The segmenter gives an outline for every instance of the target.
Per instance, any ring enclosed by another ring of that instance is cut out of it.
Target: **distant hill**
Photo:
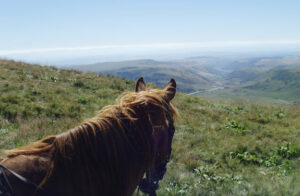
[[[300,88],[300,68],[295,68],[293,69],[273,69],[268,71],[263,74],[260,75],[254,83],[255,84],[248,85],[247,88],[259,89],[263,90],[278,91],[291,88]]]
[[[257,69],[266,71],[267,70],[278,68],[295,68],[300,67],[300,56],[276,56],[272,57],[257,57],[241,59],[235,61],[228,65],[227,68],[231,69],[233,71],[240,69]]]
[[[177,64],[174,62],[162,61],[158,61],[150,59],[143,59],[139,60],[133,60],[114,62],[109,62],[90,64],[86,65],[72,66],[72,68],[79,70],[81,70],[87,72],[101,72],[115,70],[120,69],[125,67],[148,66],[174,66]]]
[[[300,56],[286,56],[282,57],[266,58],[262,58],[256,61],[255,64],[256,67],[264,68],[268,69],[281,68],[291,68],[300,67]]]
[[[248,82],[253,81],[260,77],[264,74],[264,71],[260,70],[261,69],[249,68],[242,68],[244,69],[239,69],[232,72],[227,75],[226,74],[225,80],[227,85],[239,85],[244,84]]]
[[[300,56],[285,56],[263,57],[239,58],[227,58],[204,56],[196,56],[188,58],[170,61],[160,61],[149,59],[144,59],[127,61],[113,62],[107,62],[87,65],[75,66],[71,68],[83,71],[114,75],[134,80],[143,75],[148,81],[153,82],[158,86],[162,86],[172,77],[178,79],[178,87],[179,91],[188,93],[199,92],[199,95],[204,94],[201,92],[210,92],[205,94],[208,96],[220,97],[217,91],[225,92],[231,98],[236,97],[237,93],[243,91],[238,97],[245,98],[251,97],[256,98],[264,97],[268,92],[268,98],[281,99],[291,101],[298,101],[298,96],[294,92],[298,91],[297,82],[297,77],[292,77],[295,83],[291,85],[288,81],[283,82],[278,80],[274,81],[270,75],[275,74],[276,70],[286,70],[282,72],[276,71],[280,74],[285,74],[285,72],[293,72],[300,67]],[[285,89],[279,92],[278,88]],[[210,89],[218,89],[216,92]],[[268,86],[268,90],[265,90],[266,86]],[[295,72],[296,76],[299,73]],[[225,90],[219,90],[223,88]]]
[[[262,75],[256,80],[252,82],[253,83],[243,87],[248,89],[255,90],[265,91],[266,93],[270,93],[277,94],[277,97],[284,98],[288,100],[296,100],[300,103],[300,68],[296,68],[292,69],[273,69],[268,71]]]
[[[277,56],[263,57],[265,56],[250,57],[244,58],[246,57],[234,57],[228,58],[222,57],[196,56],[194,57],[186,58],[185,61],[188,62],[193,62],[198,65],[213,67],[217,69],[221,70],[227,73],[241,69],[252,69],[267,70],[277,68],[293,68],[300,67],[300,56]]]
[[[254,69],[242,69],[234,71],[227,76],[225,82],[224,80],[225,89],[217,91],[211,92],[204,92],[197,94],[200,96],[213,97],[217,97],[221,99],[246,100],[260,100],[264,102],[273,103],[279,103],[300,104],[300,68],[291,68],[273,69],[265,71],[256,68]]]
[[[135,80],[142,75],[147,81],[152,82],[159,86],[163,87],[170,78],[176,78],[178,85],[178,90],[182,92],[192,92],[196,90],[205,89],[209,88],[215,83],[206,77],[201,75],[194,72],[190,69],[177,67],[176,66],[172,67],[165,67],[161,66],[155,67],[151,66],[146,66],[142,67],[126,67],[119,69],[115,71],[102,72],[126,78],[133,80]]]
[[[141,76],[145,77],[149,82],[154,82],[157,86],[162,86],[171,78],[176,78],[178,82],[178,87],[179,91],[184,92],[191,92],[210,88],[218,84],[220,76],[223,72],[210,67],[199,65],[194,62],[186,61],[159,61],[148,59],[144,59],[142,60],[99,63],[95,64],[78,66],[73,66],[72,69],[80,70],[86,72],[92,72],[105,74],[109,74],[134,80]]]

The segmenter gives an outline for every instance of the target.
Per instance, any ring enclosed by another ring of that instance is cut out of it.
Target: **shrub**
[[[281,119],[285,117],[284,111],[282,110],[281,110],[273,115],[275,116],[275,117],[279,119]]]
[[[1,101],[6,103],[13,104],[18,104],[20,101],[20,99],[18,95],[14,94],[6,94],[4,95],[3,95],[0,97]]]
[[[112,85],[111,83],[110,88],[115,89],[121,91],[123,91],[125,89],[124,85],[116,80],[113,80]]]
[[[292,143],[286,142],[282,145],[277,147],[277,154],[283,158],[290,159],[294,158],[298,156],[299,156],[297,151],[296,148],[295,148],[290,144]]]
[[[31,105],[26,105],[23,111],[22,112],[22,118],[24,119],[28,119],[29,117],[40,116],[43,110],[43,107],[37,104],[29,104]]]
[[[233,132],[234,133],[243,133],[246,131],[246,127],[247,125],[246,124],[242,124],[236,121],[233,120],[228,122],[224,125],[224,128]]]
[[[50,104],[46,110],[46,114],[48,117],[55,118],[59,118],[65,115],[64,114],[64,113],[62,109],[63,108],[62,106],[55,103],[51,104]]]
[[[51,81],[55,82],[59,79],[55,76],[52,76],[50,77]]]
[[[272,118],[271,116],[267,115],[257,114],[256,117],[251,119],[252,120],[259,123],[263,124],[267,124],[267,123],[271,122]]]
[[[81,97],[78,99],[78,103],[83,104],[84,105],[88,103],[87,99],[85,97]]]
[[[277,146],[275,150],[268,155],[266,156],[259,156],[254,153],[247,152],[246,149],[238,149],[237,151],[228,153],[229,159],[233,159],[237,160],[241,163],[246,164],[252,164],[260,166],[264,166],[270,168],[271,168],[276,171],[280,174],[284,174],[285,175],[289,172],[291,171],[291,165],[292,163],[290,161],[291,159],[299,157],[299,154],[295,148],[289,143],[286,143],[286,142],[281,145]]]
[[[80,114],[81,110],[81,107],[78,105],[73,105],[68,108],[69,114],[69,116],[73,118],[77,118],[81,116],[81,112]]]
[[[73,84],[73,86],[80,88],[84,86],[84,83],[81,81],[75,81]]]
[[[16,120],[18,113],[18,108],[14,105],[0,105],[0,112],[3,117],[12,122],[16,121]]]

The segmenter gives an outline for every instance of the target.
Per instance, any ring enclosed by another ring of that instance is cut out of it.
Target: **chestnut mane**
[[[10,150],[4,160],[15,157],[19,155],[28,155],[47,156],[51,161],[49,169],[46,173],[45,177],[39,186],[47,189],[47,183],[53,179],[60,176],[67,176],[70,181],[70,185],[80,193],[87,195],[94,195],[111,193],[112,187],[119,187],[114,191],[113,195],[123,195],[128,191],[129,187],[136,186],[136,176],[142,176],[146,169],[153,165],[154,153],[152,148],[150,139],[153,126],[157,126],[151,119],[155,116],[160,118],[162,123],[166,121],[166,114],[173,117],[177,115],[176,109],[168,102],[164,98],[167,90],[148,90],[137,93],[135,92],[127,93],[116,101],[116,104],[107,106],[100,110],[96,116],[90,119],[85,121],[78,126],[64,133],[54,136],[49,136],[19,149]],[[102,187],[99,193],[99,187]],[[90,189],[90,192],[85,191]]]

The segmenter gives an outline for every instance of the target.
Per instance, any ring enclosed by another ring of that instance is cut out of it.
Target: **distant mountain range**
[[[115,62],[108,62],[75,66],[71,68],[87,72],[93,72],[114,75],[128,79],[135,80],[142,75],[148,82],[153,82],[157,85],[162,86],[173,76],[178,82],[178,90],[187,93],[208,91],[210,96],[215,96],[216,91],[209,91],[209,89],[218,89],[218,91],[229,93],[234,90],[233,95],[240,91],[244,92],[247,91],[251,92],[258,91],[270,93],[272,98],[281,98],[285,100],[300,101],[300,56],[285,56],[265,57],[243,58],[226,58],[203,56],[197,56],[174,61],[158,61],[150,59],[146,59]],[[265,96],[261,92],[259,96]]]
[[[223,72],[213,68],[200,65],[200,63],[196,64],[192,61],[158,61],[150,59],[145,59],[141,60],[128,61],[114,62],[110,62],[93,64],[81,66],[74,66],[71,68],[87,72],[92,72],[115,75],[120,77],[124,77],[135,81],[138,77],[142,76],[149,82],[153,82],[157,85],[161,86],[165,84],[171,77],[175,78],[178,83],[178,87],[180,91],[185,92],[191,92],[196,90],[207,89],[215,85],[219,85],[218,80],[222,77],[218,76],[223,74]]]

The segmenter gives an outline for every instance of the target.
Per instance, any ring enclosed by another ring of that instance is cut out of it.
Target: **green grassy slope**
[[[203,98],[193,97],[178,93],[173,102],[182,116],[176,120],[176,131],[173,144],[173,150],[167,173],[164,179],[160,184],[159,195],[300,195],[300,106],[286,106],[282,107],[246,102],[211,101]],[[97,110],[108,104],[112,104],[116,98],[124,92],[134,88],[134,82],[124,79],[93,74],[88,74],[70,70],[62,70],[54,68],[0,60],[0,149],[7,149],[21,146],[41,138],[47,135],[60,133],[79,124],[83,120],[93,116]]]
[[[44,67],[36,65],[32,66],[27,64],[10,61],[6,61],[0,60],[0,148],[11,148],[20,146],[50,134],[56,134],[75,126],[81,121],[86,118],[92,117],[95,113],[95,111],[100,109],[105,105],[114,103],[114,100],[124,91],[134,89],[134,82],[128,80],[115,77],[106,77],[95,74],[85,74],[77,71],[63,70],[57,69],[53,67]]]
[[[172,159],[166,179],[161,193],[171,195],[295,195],[299,194],[300,176],[300,161],[299,157],[300,143],[300,108],[296,106],[286,107],[277,107],[248,102],[236,102],[212,101],[195,97],[182,96],[177,96],[175,104],[181,113],[181,118],[177,123],[177,130],[173,147]],[[291,152],[293,157],[288,157]]]
[[[237,85],[244,84],[250,81],[253,81],[260,77],[263,73],[263,71],[259,69],[254,69],[247,68],[243,69],[239,69],[232,72],[225,77],[226,83],[226,84],[231,85]]]
[[[272,92],[279,92],[284,91],[282,92],[294,91],[289,93],[293,94],[292,95],[300,97],[300,68],[295,68],[293,69],[273,69],[263,74],[260,78],[252,84],[246,86],[246,88],[252,89],[261,90]]]
[[[266,71],[258,69],[243,69],[237,70],[228,75],[225,82],[225,86],[230,87],[219,91],[199,93],[200,96],[210,97],[214,98],[215,97],[223,99],[231,99],[240,100],[242,99],[259,101],[268,103],[291,104],[300,104],[300,68],[283,68],[281,69],[273,69]]]

